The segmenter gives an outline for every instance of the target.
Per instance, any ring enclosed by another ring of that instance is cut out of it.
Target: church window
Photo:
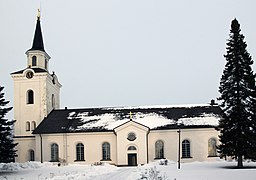
[[[47,69],[47,59],[45,59],[45,69]]]
[[[32,58],[32,66],[37,66],[37,58],[38,57],[34,56]]]
[[[217,148],[216,139],[214,138],[210,138],[208,141],[208,156],[211,157],[216,157],[217,155]]]
[[[51,145],[51,161],[54,162],[59,161],[59,154],[58,145],[55,143]]]
[[[36,122],[34,121],[32,121],[31,126],[31,130],[35,130],[36,126]]]
[[[130,146],[129,145],[128,150],[137,150],[135,146]]]
[[[108,142],[104,142],[102,145],[102,160],[110,160],[110,144]]]
[[[188,140],[183,140],[182,143],[182,158],[190,158],[191,157],[190,152],[190,141]]]
[[[84,145],[82,143],[78,143],[76,146],[76,160],[79,161],[84,161]]]
[[[136,137],[135,133],[131,132],[132,133],[129,133],[127,138],[129,141],[133,141],[137,138]]]
[[[30,131],[30,122],[28,120],[26,123],[26,131]]]
[[[53,93],[52,95],[52,107],[54,110],[55,106],[55,97]]]
[[[27,104],[34,104],[34,94],[33,90],[28,90],[27,93]]]
[[[34,161],[35,160],[34,155],[34,150],[29,150],[29,161]]]
[[[155,147],[155,159],[163,159],[164,157],[164,142],[162,140],[158,140],[157,142],[156,140]]]

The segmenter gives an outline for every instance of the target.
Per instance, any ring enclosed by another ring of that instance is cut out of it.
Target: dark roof
[[[34,37],[32,47],[30,50],[37,50],[44,51],[45,53],[43,39],[41,28],[40,21],[40,16],[39,18],[38,16],[37,21]]]
[[[67,109],[53,110],[39,125],[34,131],[33,134],[60,133],[85,132],[100,132],[113,131],[114,128],[120,125],[125,123],[130,120],[130,111],[133,114],[132,119],[133,120],[148,127],[152,130],[163,129],[170,129],[177,128],[177,122],[180,121],[184,124],[183,128],[216,127],[218,122],[222,115],[222,112],[219,106],[202,105],[202,106],[196,105],[198,106],[186,106],[182,107],[170,106],[162,107],[158,106],[154,107],[138,107],[116,108],[96,108],[74,109]]]
[[[47,70],[40,68],[28,68],[30,67],[26,68],[25,69],[14,72],[11,73],[11,75],[14,74],[23,74],[23,72],[27,69],[33,69],[35,73],[47,72]]]

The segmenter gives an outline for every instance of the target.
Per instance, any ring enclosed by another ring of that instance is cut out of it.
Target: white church
[[[218,155],[216,148],[219,142],[218,138],[219,132],[215,130],[222,115],[221,109],[214,103],[198,105],[154,106],[128,107],[69,109],[70,108],[59,109],[60,105],[60,88],[62,87],[55,73],[50,73],[49,69],[50,57],[45,50],[43,40],[40,22],[40,15],[37,19],[32,48],[26,51],[27,59],[27,67],[21,70],[11,73],[14,84],[14,118],[16,121],[14,129],[15,133],[14,139],[18,143],[17,150],[18,157],[16,159],[17,162],[36,161],[46,162],[44,161],[88,164],[105,162],[119,166],[135,166],[139,164],[144,164],[159,159],[168,159],[174,161],[186,162],[197,161],[214,161]]]

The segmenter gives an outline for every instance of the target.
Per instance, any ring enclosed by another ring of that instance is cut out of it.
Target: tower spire
[[[32,47],[30,50],[37,50],[44,51],[45,53],[43,39],[41,28],[40,21],[40,9],[38,9],[37,21],[36,26],[34,37]]]

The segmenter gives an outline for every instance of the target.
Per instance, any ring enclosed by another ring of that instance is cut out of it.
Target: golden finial
[[[40,19],[40,9],[38,7],[38,13],[37,18]]]
[[[132,120],[132,112],[130,111],[129,115],[130,113],[130,120]]]

